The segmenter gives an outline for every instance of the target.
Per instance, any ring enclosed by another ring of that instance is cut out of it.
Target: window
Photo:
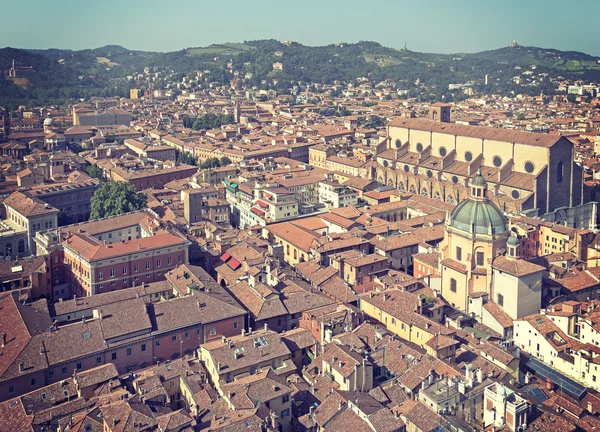
[[[123,274],[127,274],[127,268],[125,265],[123,268]]]
[[[462,249],[460,247],[456,247],[456,259],[459,261],[463,260],[462,259]]]
[[[82,363],[80,362],[79,361],[76,365],[76,367],[78,370],[82,369]]]
[[[115,275],[115,270],[113,269],[111,269],[111,277],[114,277]]]
[[[10,394],[14,394],[15,392],[15,386],[13,385],[9,385],[8,388],[8,393]]]
[[[111,355],[111,359],[114,360],[118,359],[117,358],[117,353],[115,352],[114,351]]]
[[[421,143],[417,143],[416,148],[417,152],[419,152],[419,153],[423,151],[423,145]]]
[[[564,166],[562,161],[559,161],[558,165],[557,166],[556,173],[557,183],[561,183],[563,180],[564,170]]]
[[[445,155],[446,157],[447,151],[445,147],[444,147],[440,147],[439,152],[440,156],[444,157]]]
[[[37,385],[37,379],[35,378],[31,378],[31,386],[34,387]]]
[[[281,412],[282,419],[283,418],[288,417],[290,414],[290,410],[288,409],[286,409]]]
[[[502,160],[499,156],[495,156],[492,161],[494,166],[498,168],[500,168],[502,165]]]
[[[172,337],[172,342],[175,343],[177,342],[177,337],[178,336],[174,335]]]
[[[467,162],[471,162],[473,158],[473,156],[471,152],[467,151],[467,153],[466,151],[464,157]]]
[[[170,257],[168,257],[168,265],[171,265],[172,263],[172,258]]]
[[[217,334],[217,331],[215,327],[213,327],[212,329],[211,327],[210,334],[212,336],[213,336]]]
[[[62,366],[64,367],[60,368],[60,372],[62,375],[66,375],[67,373],[67,368],[66,366]]]
[[[158,338],[155,342],[155,344],[158,348],[160,345],[160,341]]]
[[[102,363],[102,359],[99,355],[96,359],[96,364],[98,365]]]
[[[99,272],[99,280],[102,280],[103,278],[103,272]]]
[[[146,262],[146,269],[150,269],[150,262],[148,262],[150,261]]]
[[[48,375],[51,380],[54,376],[54,370],[49,370]]]
[[[476,255],[477,266],[483,266],[484,264],[484,253],[482,252],[477,252]]]
[[[146,351],[146,344],[142,344],[141,347],[141,351],[144,352]]]
[[[159,259],[157,259],[156,266],[159,267],[161,266],[161,260]]]
[[[178,258],[178,262],[181,263],[182,261],[182,255],[179,255]]]
[[[132,350],[131,348],[127,348],[126,353],[127,356],[130,356],[132,354]]]
[[[503,306],[503,296],[502,294],[498,294],[497,299],[498,304],[499,306]]]
[[[134,272],[138,272],[139,270],[139,266],[138,264],[134,264]]]
[[[189,339],[190,338],[190,334],[189,331],[186,331],[184,334],[185,339]]]
[[[533,163],[529,161],[524,164],[524,168],[527,173],[533,173],[533,172],[535,169],[535,167]]]
[[[450,279],[450,288],[451,292],[457,293],[457,281],[454,279]]]

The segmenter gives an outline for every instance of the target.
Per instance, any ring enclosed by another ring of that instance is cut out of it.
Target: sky
[[[586,22],[584,17],[600,17],[600,0],[576,0],[568,4],[558,0],[350,0],[246,0],[45,0],[11,1],[5,0],[1,10],[0,45],[18,48],[39,48],[88,49],[116,43],[130,49],[153,51],[172,51],[218,43],[263,39],[291,40],[307,45],[324,45],[341,42],[375,41],[392,48],[406,47],[416,52],[457,53],[475,52],[503,47],[516,40],[519,44],[583,52],[600,56],[600,37],[594,29],[594,18]]]

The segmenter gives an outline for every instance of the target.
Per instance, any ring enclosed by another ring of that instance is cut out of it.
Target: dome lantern
[[[484,235],[496,235],[508,232],[508,224],[506,219],[501,210],[493,203],[488,199],[487,190],[487,183],[481,174],[479,169],[476,175],[470,182],[471,196],[457,205],[450,215],[448,222],[448,226],[454,229],[475,235],[479,234]]]

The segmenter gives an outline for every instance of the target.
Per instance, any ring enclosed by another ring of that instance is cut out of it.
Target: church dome
[[[506,220],[499,208],[491,202],[487,201],[476,201],[469,199],[463,201],[455,208],[450,216],[449,225],[462,231],[475,234],[500,234],[508,231]]]
[[[507,245],[512,246],[519,246],[519,243],[520,245],[518,238],[514,235],[510,235],[507,241]]]
[[[54,124],[54,120],[51,117],[47,117],[44,121],[44,126],[51,126]]]
[[[449,220],[449,226],[468,233],[475,234],[501,234],[508,231],[507,221],[499,208],[487,198],[487,183],[479,170],[470,182],[471,192],[471,196],[457,205],[451,214]]]

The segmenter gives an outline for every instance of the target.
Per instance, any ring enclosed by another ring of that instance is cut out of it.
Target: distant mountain
[[[572,72],[579,72],[589,70],[600,70],[600,58],[583,53],[574,51],[562,51],[554,49],[549,49],[525,46],[518,46],[514,47],[508,47],[471,54],[466,55],[499,63],[506,63],[523,66],[529,66],[534,65],[539,66]]]
[[[554,85],[547,79],[539,79],[530,86],[518,86],[512,78],[534,65],[550,77],[560,76],[600,81],[600,67],[599,58],[584,53],[522,46],[508,47],[476,53],[450,54],[421,53],[404,49],[387,48],[376,42],[341,43],[314,47],[274,40],[259,40],[240,43],[215,44],[205,47],[194,47],[166,53],[131,50],[119,45],[108,45],[103,47],[76,51],[67,49],[23,50],[10,48],[0,49],[0,70],[9,68],[13,58],[19,65],[32,65],[37,71],[29,80],[13,81],[0,77],[0,93],[10,106],[22,100],[29,103],[53,103],[96,95],[126,95],[131,84],[123,78],[136,75],[148,66],[176,74],[177,79],[195,70],[209,70],[211,81],[226,83],[235,78],[232,71],[243,71],[246,84],[274,88],[281,93],[290,93],[292,87],[300,83],[315,82],[327,84],[337,81],[349,82],[365,76],[375,83],[390,79],[397,88],[409,91],[408,95],[426,100],[459,100],[466,96],[460,91],[450,90],[450,84],[469,83],[476,91],[503,94],[554,92]],[[283,70],[275,71],[272,64],[282,62]],[[483,77],[489,75],[489,86],[485,87]]]

